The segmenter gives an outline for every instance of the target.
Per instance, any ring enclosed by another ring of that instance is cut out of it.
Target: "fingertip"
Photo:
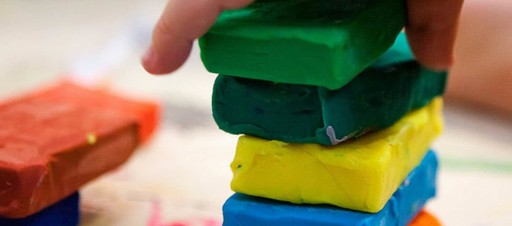
[[[156,70],[155,71],[155,66],[157,62],[157,57],[155,52],[153,48],[151,47],[147,49],[145,53],[142,57],[141,59],[141,63],[143,67],[148,73],[155,74]]]
[[[444,71],[450,69],[453,64],[453,53],[455,34],[455,30],[437,31],[416,31],[406,28],[408,40],[412,50],[418,62],[422,65],[430,69],[438,71]]]
[[[144,69],[149,73],[155,75],[162,75],[171,73],[177,70],[186,60],[189,54],[189,50],[187,51],[186,49],[176,52],[170,51],[167,54],[159,53],[152,45],[146,52],[141,59],[141,63]]]
[[[144,69],[149,73],[155,75],[159,75],[166,74],[172,72],[173,68],[168,68],[162,61],[160,57],[152,47],[150,47],[146,52],[142,58],[141,61]]]

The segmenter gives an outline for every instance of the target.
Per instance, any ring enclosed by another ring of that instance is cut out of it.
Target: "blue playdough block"
[[[0,218],[0,226],[74,226],[78,225],[79,221],[79,193],[74,193],[74,194],[59,202],[35,214],[25,218],[17,219],[12,219]]]
[[[359,212],[326,205],[299,205],[240,194],[236,194],[229,198],[223,206],[224,226],[309,226],[313,225],[334,226],[386,226],[390,225],[395,226],[405,226],[417,215],[427,201],[435,195],[437,168],[438,162],[434,151],[429,151],[424,158],[419,166],[413,170],[381,211],[375,214]]]

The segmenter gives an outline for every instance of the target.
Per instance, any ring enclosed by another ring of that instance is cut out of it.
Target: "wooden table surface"
[[[138,151],[126,165],[92,182],[82,189],[82,226],[193,225],[221,225],[221,205],[231,193],[229,185],[231,175],[229,165],[235,151],[236,137],[218,130],[211,116],[210,98],[214,76],[205,71],[199,59],[196,46],[187,64],[172,76],[156,77],[146,74],[139,65],[139,57],[147,40],[152,24],[162,9],[165,1],[122,0],[104,1],[27,1],[5,0],[0,3],[0,97],[11,96],[60,79],[66,74],[76,74],[81,81],[89,81],[87,74],[99,74],[107,76],[95,81],[125,94],[161,101],[164,111],[162,124],[152,140]],[[510,225],[512,217],[512,122],[448,105],[445,112],[446,127],[444,135],[433,145],[442,158],[438,196],[427,207],[447,225]]]

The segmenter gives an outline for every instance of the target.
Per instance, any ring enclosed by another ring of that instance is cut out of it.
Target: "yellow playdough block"
[[[231,165],[234,176],[231,185],[233,191],[241,193],[299,204],[303,203],[312,204],[331,204],[344,208],[374,213],[381,210],[406,177],[421,161],[428,150],[431,143],[442,131],[442,98],[437,98],[425,107],[409,113],[392,126],[386,129],[366,135],[358,139],[346,142],[336,146],[324,146],[316,144],[295,144],[272,140],[265,140],[249,136],[240,136],[238,143],[235,158]]]

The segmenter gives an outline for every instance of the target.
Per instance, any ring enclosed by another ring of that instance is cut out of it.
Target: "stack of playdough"
[[[441,107],[447,73],[431,71],[419,65],[414,59],[404,35],[399,33],[404,25],[406,12],[404,0],[260,0],[243,9],[224,12],[206,35],[200,39],[201,54],[204,64],[209,71],[220,74],[215,83],[213,97],[213,115],[220,129],[235,134],[244,134],[239,139],[235,156],[231,166],[234,176],[230,187],[237,193],[229,198],[223,208],[225,226],[244,225],[408,225],[423,208],[426,202],[435,195],[437,157],[429,147],[442,130]]]
[[[66,82],[7,101],[0,105],[0,187],[0,226],[73,226],[79,223],[79,196],[78,191],[83,185],[108,171],[118,167],[128,159],[138,144],[146,140],[154,130],[157,123],[158,107],[152,103],[129,100],[102,90],[88,89]]]

